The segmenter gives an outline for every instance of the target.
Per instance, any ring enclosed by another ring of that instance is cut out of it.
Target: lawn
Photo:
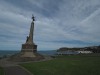
[[[0,66],[0,75],[4,75],[3,67],[2,69]]]
[[[100,56],[94,55],[72,55],[70,56],[57,56],[56,59],[51,60],[47,61],[36,62],[30,63],[21,64],[21,66],[25,67],[27,69],[35,75],[100,75]]]

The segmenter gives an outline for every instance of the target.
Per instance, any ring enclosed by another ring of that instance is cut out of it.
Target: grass
[[[51,60],[47,61],[36,62],[30,63],[21,64],[21,66],[25,67],[27,69],[35,75],[100,75],[100,56],[94,55],[72,55],[70,56],[57,56],[56,59]]]
[[[3,67],[2,69],[0,66],[0,75],[4,75]]]

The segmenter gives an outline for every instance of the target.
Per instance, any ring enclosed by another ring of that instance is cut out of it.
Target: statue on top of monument
[[[35,18],[32,13],[32,18],[34,22],[35,20]]]

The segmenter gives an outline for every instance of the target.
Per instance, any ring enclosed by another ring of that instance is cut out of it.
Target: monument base
[[[35,61],[39,61],[44,59],[44,56],[38,53],[34,53],[34,56],[28,57],[23,57],[23,55],[20,51],[20,53],[13,55],[8,59],[9,61],[18,62],[22,62]]]
[[[36,61],[44,59],[44,56],[38,53],[37,52],[37,45],[31,44],[22,44],[22,47],[21,52],[15,55],[11,56],[10,60],[13,61],[19,61],[17,62],[21,61],[20,62],[32,61]]]
[[[22,44],[21,57],[36,57],[35,53],[37,53],[37,45],[31,44]]]

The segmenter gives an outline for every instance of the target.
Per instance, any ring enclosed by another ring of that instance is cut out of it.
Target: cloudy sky
[[[32,14],[34,14],[36,20],[35,23],[34,42],[38,45],[38,50],[48,50],[57,49],[61,47],[82,47],[87,46],[100,45],[100,0],[0,0],[0,50],[21,50],[21,44],[25,43],[26,37],[27,36],[29,35],[29,31],[30,25],[32,21],[31,16],[32,18]]]

